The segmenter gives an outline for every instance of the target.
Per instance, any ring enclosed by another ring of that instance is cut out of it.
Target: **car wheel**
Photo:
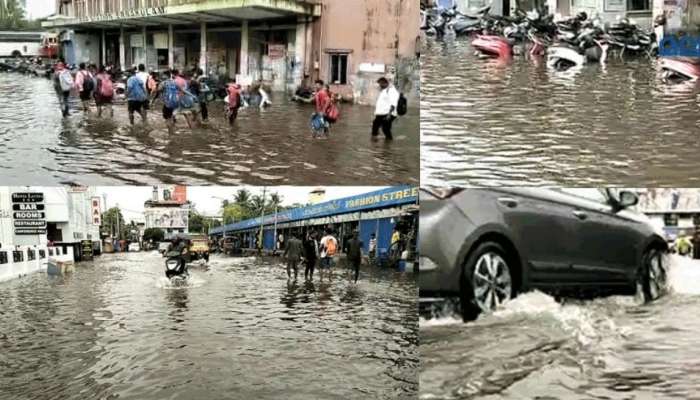
[[[486,242],[479,245],[468,258],[465,264],[461,292],[461,302],[463,318],[466,321],[475,319],[481,312],[492,312],[502,304],[513,298],[514,294],[512,279],[512,269],[508,261],[507,253],[500,244],[493,242]]]
[[[665,293],[667,285],[668,256],[666,252],[661,250],[652,248],[647,251],[643,258],[643,264],[640,269],[638,276],[638,281],[637,285],[643,296],[644,302],[649,302],[657,299]]]

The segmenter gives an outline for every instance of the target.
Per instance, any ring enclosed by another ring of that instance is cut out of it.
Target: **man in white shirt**
[[[381,90],[377,99],[375,109],[375,117],[372,128],[372,136],[375,140],[379,134],[379,129],[381,128],[386,140],[392,140],[393,138],[391,130],[394,119],[398,116],[397,109],[400,95],[394,86],[390,84],[384,76],[377,81],[381,89]]]

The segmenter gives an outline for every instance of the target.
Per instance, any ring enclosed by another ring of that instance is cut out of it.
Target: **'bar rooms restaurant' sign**
[[[36,192],[26,192],[22,193],[12,193],[12,205],[15,235],[29,235],[46,234],[46,220],[44,200],[44,194]]]

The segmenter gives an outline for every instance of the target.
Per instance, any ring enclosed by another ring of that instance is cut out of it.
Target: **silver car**
[[[573,292],[577,294],[641,293],[646,301],[654,300],[664,292],[666,285],[668,247],[661,232],[654,228],[647,217],[630,209],[638,203],[638,196],[633,192],[608,189],[552,189],[530,188],[476,189],[440,189],[422,188],[420,195],[420,262],[419,283],[421,299],[459,296],[463,318],[470,321],[482,312],[489,312],[521,293],[536,289],[556,294]]]

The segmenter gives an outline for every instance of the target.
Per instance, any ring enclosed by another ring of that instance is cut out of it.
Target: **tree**
[[[234,197],[234,202],[239,205],[243,207],[249,207],[250,205],[251,197],[251,193],[246,189],[239,189]]]
[[[189,216],[188,230],[193,233],[204,233],[204,234],[208,233],[206,218],[194,209],[190,209]]]
[[[143,240],[144,242],[148,242],[152,240],[154,243],[158,243],[164,241],[165,234],[164,231],[158,228],[148,228],[144,231]]]
[[[109,233],[113,237],[117,239],[126,239],[128,231],[128,227],[119,208],[113,207],[102,214],[102,224],[101,231]]]
[[[5,30],[16,30],[21,29],[27,26],[27,22],[25,19],[23,8],[19,5],[17,0],[0,0],[0,29]]]
[[[282,196],[281,196],[276,192],[270,194],[270,197],[266,207],[266,213],[274,213],[276,209],[278,212],[284,209],[282,206],[283,198]]]

